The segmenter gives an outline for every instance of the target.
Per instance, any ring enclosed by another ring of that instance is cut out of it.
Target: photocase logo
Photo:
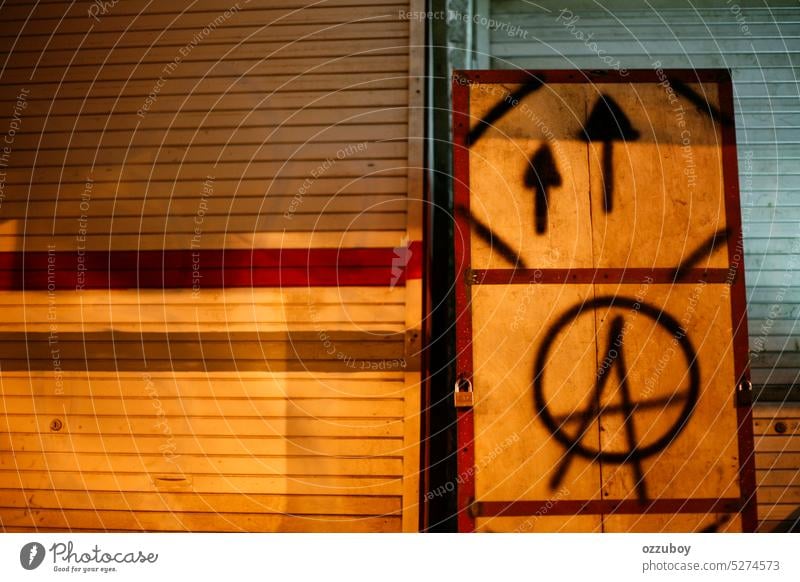
[[[45,557],[45,549],[42,544],[35,542],[30,542],[23,546],[20,552],[20,562],[23,568],[27,570],[33,570],[40,566]]]

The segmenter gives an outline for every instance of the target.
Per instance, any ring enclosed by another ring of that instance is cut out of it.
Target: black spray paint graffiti
[[[640,135],[619,105],[609,95],[601,95],[590,114],[586,124],[577,138],[587,142],[601,142],[603,146],[602,164],[603,173],[604,211],[609,214],[613,209],[613,141],[636,141]],[[543,146],[533,154],[523,182],[535,192],[535,227],[538,234],[546,233],[547,226],[547,191],[549,187],[561,185],[561,178],[551,151]],[[533,76],[530,81],[524,84],[500,101],[472,128],[467,137],[468,146],[473,145],[496,123],[519,104],[521,100],[541,88],[545,83]],[[716,122],[725,125],[733,125],[733,120],[711,104],[701,95],[680,80],[667,78],[675,90],[694,105],[700,111]],[[492,235],[489,227],[485,227],[490,233],[489,238],[499,239]],[[514,265],[519,265],[519,261],[514,261]]]
[[[515,91],[510,94],[493,106],[491,110],[472,128],[467,137],[467,145],[470,146],[477,142],[484,134],[490,128],[510,111],[518,105],[523,99],[543,86],[543,82],[540,79],[533,77],[529,82],[522,85]]]
[[[572,461],[575,456],[602,463],[632,465],[636,481],[637,496],[641,499],[647,499],[647,493],[642,466],[642,461],[664,450],[686,427],[698,400],[700,391],[700,371],[696,352],[690,340],[677,320],[657,307],[626,296],[601,296],[577,305],[568,310],[550,327],[537,355],[534,368],[533,394],[536,413],[553,436],[567,451],[556,468],[550,482],[551,489],[556,489],[561,483]],[[655,398],[636,402],[632,399],[626,362],[624,336],[627,325],[621,315],[612,320],[604,357],[596,375],[590,403],[585,410],[565,416],[554,415],[545,392],[544,379],[551,349],[557,337],[582,316],[595,317],[596,312],[611,308],[630,309],[645,315],[671,335],[679,345],[685,359],[688,381],[686,389],[663,398]],[[603,415],[622,415],[626,446],[624,451],[612,452],[586,443],[590,426]],[[665,409],[681,405],[680,411],[674,423],[653,440],[644,445],[639,442],[636,427],[636,410]],[[619,380],[619,405],[601,405],[608,380],[615,370]],[[567,429],[571,425],[578,425],[576,430]]]
[[[493,253],[495,251],[509,263],[517,268],[526,269],[527,265],[510,244],[494,233],[492,229],[467,212],[462,208],[458,208],[457,212],[469,221],[477,236],[484,240],[489,246]]]
[[[609,214],[613,208],[613,190],[614,186],[613,163],[613,142],[618,141],[626,142],[635,140],[639,138],[639,132],[634,129],[630,121],[616,102],[608,96],[601,95],[594,107],[582,132],[578,135],[579,139],[588,142],[601,142],[603,146],[602,155],[602,163],[604,211]]]
[[[533,155],[524,179],[525,185],[535,190],[535,227],[538,234],[546,233],[548,218],[548,189],[553,186],[560,186],[562,181],[550,148],[547,144],[543,144]]]

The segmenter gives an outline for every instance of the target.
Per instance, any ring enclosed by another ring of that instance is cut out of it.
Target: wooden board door
[[[730,78],[722,71],[660,71],[608,72],[463,72],[454,78],[458,372],[459,405],[459,529],[463,531],[749,531],[755,528],[754,472],[740,219]]]

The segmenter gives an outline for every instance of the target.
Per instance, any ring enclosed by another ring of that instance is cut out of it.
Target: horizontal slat
[[[184,47],[163,46],[158,42],[144,50],[140,47],[116,47],[112,50],[73,47],[73,50],[48,50],[41,52],[12,52],[5,62],[5,73],[17,69],[46,73],[43,69],[54,67],[66,67],[68,76],[73,67],[95,66],[104,68],[112,65],[133,63],[141,66],[154,63],[165,65],[175,62],[176,57],[183,64],[197,61],[216,62],[249,60],[257,62],[267,59],[293,57],[314,57],[323,56],[333,58],[369,54],[377,51],[382,54],[395,53],[408,46],[407,30],[401,33],[387,33],[383,36],[366,39],[331,40],[323,38],[295,39],[288,41],[275,41],[266,35],[228,44],[202,43],[186,51]],[[186,54],[179,52],[183,47]]]
[[[151,167],[155,164],[172,164],[179,165],[198,162],[221,163],[261,164],[268,161],[281,162],[305,160],[316,161],[320,174],[324,172],[322,168],[339,163],[340,159],[356,160],[367,159],[388,159],[401,160],[408,155],[405,141],[390,142],[363,142],[347,144],[337,143],[324,144],[304,143],[281,145],[260,144],[248,145],[229,145],[209,146],[195,145],[184,147],[132,148],[119,145],[115,148],[81,149],[72,149],[67,152],[31,151],[16,151],[11,167],[65,167],[91,164],[104,165],[121,165],[125,166],[146,164]]]
[[[795,368],[800,367],[800,353],[793,351],[789,351],[789,348],[795,348],[791,342],[787,342],[787,351],[771,352],[756,350],[751,355],[751,366],[757,368]],[[760,328],[755,328],[752,333],[759,334],[755,341],[757,346],[760,346],[763,341],[761,338],[763,333]]]
[[[405,229],[368,231],[350,230],[344,233],[338,232],[318,232],[230,233],[204,233],[199,246],[204,249],[301,248],[317,247],[324,248],[361,247],[395,247],[402,245],[402,241],[407,231]],[[7,221],[5,231],[0,236],[0,250],[16,251],[23,247],[31,251],[45,251],[53,246],[64,251],[83,249],[90,250],[140,250],[185,249],[191,247],[188,235],[159,234],[126,236],[115,234],[88,236],[86,242],[79,243],[75,235],[47,236],[36,236],[28,235],[21,239],[17,234],[8,235],[4,233],[15,232],[16,221]]]
[[[767,506],[771,504],[795,504],[800,505],[800,486],[795,487],[760,487],[757,492],[759,505]]]
[[[4,395],[31,395],[46,396],[62,393],[69,396],[102,397],[139,396],[153,394],[160,398],[213,398],[224,397],[229,399],[280,398],[400,397],[405,393],[402,371],[395,370],[368,372],[355,372],[346,375],[316,372],[278,374],[274,373],[241,372],[206,374],[171,372],[93,372],[88,376],[84,373],[64,371],[58,379],[51,371],[41,372],[4,371],[0,383]]]
[[[302,92],[283,91],[268,93],[168,96],[159,96],[150,102],[140,97],[117,97],[110,104],[108,99],[66,99],[58,97],[54,100],[43,100],[29,101],[25,109],[26,120],[59,116],[91,116],[111,113],[121,116],[132,115],[138,120],[149,113],[199,112],[209,115],[230,111],[261,111],[286,110],[296,106],[296,111],[302,109],[404,106],[407,102],[407,92],[402,89],[372,89],[365,90],[308,91]],[[0,105],[0,112],[11,118],[16,102],[5,102]]]
[[[399,73],[371,72],[351,72],[340,74],[332,74],[319,69],[302,75],[257,75],[190,78],[172,78],[159,89],[158,97],[172,96],[225,95],[258,94],[263,98],[278,91],[299,92],[315,91],[400,89],[408,87],[408,75]],[[154,88],[154,79],[130,79],[86,82],[75,81],[32,83],[24,83],[29,92],[26,98],[27,102],[48,101],[55,98],[95,100],[122,97],[136,97],[143,99],[149,96]],[[10,85],[0,88],[0,101],[16,103],[21,88]]]
[[[153,472],[174,470],[176,466],[188,474],[249,475],[348,475],[359,476],[382,475],[402,475],[402,458],[366,458],[352,459],[318,456],[290,457],[282,456],[257,458],[252,456],[243,458],[229,456],[213,457],[181,455],[173,460],[162,454],[150,455],[112,455],[85,453],[50,453],[44,454],[16,451],[13,456],[6,455],[0,456],[0,470],[24,471],[29,470],[108,472],[116,474],[125,473]]]
[[[276,177],[266,184],[259,180],[214,179],[213,184],[213,198],[224,198],[275,195],[293,197],[300,194],[301,188],[305,196],[323,196],[355,194],[405,194],[408,179],[404,176],[369,175],[356,180],[346,177],[332,177],[325,175],[316,179]],[[180,199],[187,198],[197,201],[201,198],[206,177],[196,179],[158,182],[147,181],[135,182],[93,182],[89,196],[93,202],[102,199],[111,200],[162,198]],[[60,199],[65,204],[79,204],[88,191],[85,181],[70,183],[18,185],[5,184],[6,202]]]
[[[102,32],[175,28],[194,28],[199,32],[217,19],[216,28],[246,25],[270,26],[274,25],[338,23],[359,20],[394,21],[398,20],[398,11],[407,7],[402,3],[360,6],[353,2],[350,6],[329,8],[324,5],[302,10],[296,5],[292,8],[263,9],[263,3],[257,8],[246,10],[230,10],[230,17],[225,17],[225,10],[233,7],[229,5],[210,12],[186,11],[181,15],[174,9],[169,13],[152,13],[148,10],[118,15],[113,10],[96,20],[88,17],[85,12],[63,20],[51,11],[43,15],[47,17],[28,21],[21,30],[24,34],[73,33]],[[20,22],[4,18],[0,32],[4,36],[16,36],[20,31]],[[63,9],[56,8],[56,14],[63,14]],[[213,36],[213,31],[207,36]]]
[[[189,475],[171,472],[162,474],[124,473],[116,475],[106,473],[43,471],[28,471],[16,473],[12,471],[0,471],[0,489],[51,489],[73,491],[145,492],[180,492],[188,490],[199,494],[234,493],[242,495],[263,494],[285,494],[291,489],[291,494],[338,495],[396,495],[402,492],[402,480],[397,477],[308,476],[297,479],[280,477],[231,475],[227,476]]]
[[[800,452],[800,435],[796,436],[784,436],[774,431],[774,436],[763,436],[755,440],[755,450],[758,452]]]
[[[322,148],[325,152],[329,146],[322,144],[349,144],[355,136],[362,142],[402,142],[405,138],[405,125],[400,123],[383,123],[379,125],[344,124],[272,127],[268,128],[248,127],[237,128],[183,129],[168,127],[146,132],[102,131],[47,133],[18,133],[15,138],[13,157],[24,155],[28,152],[39,152],[39,157],[35,159],[42,163],[53,151],[59,152],[66,148],[72,153],[77,150],[92,156],[111,148],[136,150],[147,147],[166,148],[179,146],[195,148],[221,144],[280,147],[291,146],[290,153],[309,149]]]
[[[218,494],[202,495],[164,492],[154,493],[134,493],[35,490],[27,491],[0,490],[0,507],[23,509],[83,509],[190,512],[253,513],[257,514],[284,513],[351,515],[400,515],[400,497],[348,495],[254,495]]]
[[[48,415],[115,416],[119,414],[141,417],[167,415],[182,415],[209,418],[292,418],[296,417],[402,418],[404,403],[403,399],[358,399],[354,398],[289,400],[285,399],[228,400],[223,397],[209,399],[163,398],[151,399],[146,396],[138,398],[94,398],[20,397],[4,397],[0,405],[0,414],[15,415],[25,414]]]
[[[772,420],[762,419],[756,418],[754,421],[754,430],[756,435],[776,434],[775,427],[775,423],[780,422],[785,426],[785,430],[784,435],[796,435],[800,434],[800,419],[794,418],[780,418]]]
[[[199,31],[195,28],[171,27],[167,29],[130,30],[122,34],[115,32],[72,33],[56,34],[24,35],[18,38],[6,37],[0,39],[0,50],[17,53],[26,51],[34,53],[64,51],[71,55],[79,46],[83,49],[94,49],[129,48],[133,47],[150,48],[156,44],[160,47],[173,47],[177,50],[190,44]],[[271,26],[253,26],[219,27],[202,44],[235,44],[250,41],[290,42],[305,39],[312,41],[322,39],[337,40],[377,38],[385,36],[398,37],[408,34],[408,23],[388,21],[381,19],[377,21],[349,21],[320,25],[294,24],[284,25],[278,22]]]
[[[207,215],[203,217],[201,231],[203,236],[210,233],[257,232],[307,232],[320,231],[342,232],[350,229],[364,231],[402,230],[406,224],[406,211],[386,212],[379,206],[372,211],[343,213],[293,214],[285,215],[289,210],[279,214],[219,216]],[[91,228],[117,235],[131,234],[140,235],[168,233],[172,235],[186,234],[186,247],[190,247],[191,237],[199,231],[196,216],[186,216],[152,217],[145,221],[140,217],[112,217],[90,217]],[[78,236],[77,220],[28,217],[25,221],[25,236],[66,235]]]
[[[89,11],[94,4],[93,0],[75,0],[65,4],[60,0],[38,0],[35,8],[23,0],[8,0],[5,4],[9,17],[38,19],[52,17],[54,12],[66,18],[81,18],[92,15]],[[396,4],[398,0],[323,0],[311,3],[307,0],[270,0],[269,6],[273,8],[300,9],[310,9],[321,6],[330,8],[369,5]],[[128,0],[114,6],[114,13],[120,15],[136,15],[145,11],[150,14],[173,15],[181,12],[180,6],[168,4],[160,4],[154,7],[149,0]],[[224,11],[231,9],[237,3],[231,4],[230,0],[194,0],[192,6],[197,12]],[[245,12],[263,7],[264,2],[255,1],[239,4],[238,9]]]
[[[322,196],[303,196],[302,202],[292,205],[295,196],[270,195],[259,197],[238,197],[222,198],[216,195],[205,200],[203,209],[205,216],[220,214],[227,216],[242,214],[252,215],[283,214],[293,207],[295,214],[318,214],[322,212],[336,213],[362,211],[398,212],[405,211],[408,202],[404,195],[379,195],[373,196],[344,194],[333,198]],[[148,198],[111,201],[107,200],[93,200],[88,208],[81,209],[80,201],[57,199],[50,201],[19,202],[5,201],[0,209],[0,215],[3,219],[32,217],[78,218],[82,216],[107,217],[197,216],[200,200],[200,196],[192,200],[165,198]]]
[[[784,487],[789,485],[796,486],[800,486],[800,472],[795,469],[786,470],[784,469],[772,469],[770,470],[758,470],[756,476],[756,483],[759,488],[767,486],[779,486]]]
[[[99,131],[107,132],[113,130],[157,131],[161,134],[168,130],[187,129],[199,132],[215,128],[236,128],[242,126],[253,128],[265,128],[262,134],[262,143],[270,139],[273,131],[278,132],[278,128],[309,125],[318,126],[357,124],[406,123],[408,115],[407,109],[402,106],[388,107],[357,107],[330,109],[325,108],[250,110],[235,112],[182,112],[178,115],[171,113],[149,112],[141,118],[135,114],[108,116],[85,116],[77,118],[73,116],[45,117],[26,117],[24,123],[25,131],[33,133]],[[357,143],[357,135],[352,135],[350,139]]]
[[[210,176],[221,179],[231,179],[238,178],[252,180],[256,179],[267,180],[275,176],[307,179],[321,167],[318,161],[265,162],[256,164],[227,163],[223,161],[214,165],[203,163],[144,165],[127,165],[123,167],[109,167],[73,166],[64,169],[54,168],[8,170],[7,175],[8,184],[57,184],[61,182],[84,183],[89,176],[93,176],[96,182],[164,180],[166,181],[206,179]],[[342,160],[331,166],[325,173],[332,177],[348,177],[355,178],[373,172],[379,172],[385,175],[405,175],[407,171],[401,160],[390,160],[358,161]]]
[[[159,531],[220,532],[227,531],[265,532],[277,531],[286,533],[297,532],[363,532],[400,531],[401,522],[399,517],[365,517],[313,515],[305,518],[300,515],[262,514],[237,514],[206,512],[193,513],[113,511],[41,509],[33,510],[21,509],[4,511],[4,526],[36,528],[41,524],[51,528],[67,530],[80,529]]]
[[[798,515],[798,507],[796,503],[786,503],[788,504],[764,505],[758,504],[758,516],[760,520],[784,520],[791,517],[797,519]]]
[[[225,437],[212,437],[197,435],[190,437],[170,437],[166,435],[104,435],[100,436],[82,435],[64,435],[56,433],[4,435],[0,440],[0,453],[7,454],[13,451],[80,454],[89,453],[112,455],[120,454],[137,455],[168,454],[172,457],[205,455],[211,457],[230,455],[259,457],[284,455],[289,456],[303,456],[314,455],[350,458],[400,456],[404,453],[403,440],[390,438],[317,438],[301,437],[289,439],[275,436],[243,437],[232,435]]]
[[[324,71],[328,73],[349,73],[353,71],[395,73],[407,70],[407,59],[398,58],[408,49],[400,47],[367,54],[334,58],[320,57],[289,58],[284,56],[266,61],[206,61],[182,63],[174,74],[166,76],[170,78],[225,77],[247,75],[285,75],[290,73]],[[158,64],[133,64],[108,65],[101,68],[94,66],[71,66],[67,75],[63,67],[36,69],[33,75],[29,69],[12,69],[4,72],[2,78],[7,85],[26,86],[31,82],[56,83],[60,81],[74,82],[79,81],[86,82],[110,80],[149,79],[155,82],[162,78],[164,65]]]
[[[403,437],[403,421],[376,419],[372,420],[356,419],[307,419],[303,418],[235,419],[225,420],[202,418],[167,417],[161,419],[169,424],[172,435],[179,436],[206,435],[210,436],[229,435],[253,436],[268,435],[278,435],[290,438],[303,436],[318,437]],[[146,418],[77,416],[73,415],[63,418],[64,434],[118,434],[149,435],[156,434],[164,429],[155,426],[153,417]],[[49,432],[51,417],[27,416],[6,416],[0,417],[0,430],[10,432]]]

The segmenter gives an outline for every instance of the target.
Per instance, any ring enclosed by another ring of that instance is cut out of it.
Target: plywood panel
[[[602,416],[601,437],[603,451],[621,457],[621,463],[603,464],[604,490],[608,498],[739,498],[738,424],[735,403],[734,369],[729,297],[723,285],[655,286],[648,291],[646,304],[655,307],[655,312],[639,311],[628,306],[595,311],[599,341],[610,341],[615,325],[622,331],[621,347],[614,342],[598,350],[600,358],[614,349],[623,353],[624,360],[605,372],[612,375],[600,400],[605,412]],[[602,286],[597,286],[598,294],[634,297],[639,286]]]
[[[619,109],[609,123],[617,122],[621,128],[607,128],[614,140],[600,143],[597,139],[588,143],[592,183],[593,246],[596,267],[677,267],[700,247],[726,228],[722,167],[721,133],[711,117],[674,92],[669,95],[662,86],[654,84],[640,85],[633,92],[627,85],[599,84],[592,86],[588,93],[589,120],[603,98],[613,101]],[[705,85],[687,84],[687,88],[708,102],[711,108],[718,109],[717,86],[710,83]],[[723,251],[702,258],[698,268],[727,267],[727,254],[724,250],[725,237],[718,235]],[[614,204],[610,211],[604,208],[604,188]]]
[[[543,407],[553,418],[562,419],[591,405],[591,393],[576,399],[576,388],[592,381],[595,369],[594,325],[573,326],[564,336],[553,339],[548,328],[553,315],[571,303],[584,301],[591,290],[591,286],[577,286],[573,288],[508,286],[481,286],[473,289],[474,355],[478,366],[474,374],[476,454],[476,496],[479,501],[533,500],[545,502],[551,498],[587,500],[600,498],[600,467],[579,456],[564,455],[565,445],[558,441],[536,407]],[[586,427],[587,440],[598,446],[598,426],[596,420]],[[538,377],[542,384],[544,401],[532,397],[533,381]],[[599,516],[583,518],[580,523],[593,529],[599,526]],[[554,519],[537,527],[559,527]],[[539,369],[540,358],[544,358],[547,368]]]
[[[589,186],[585,145],[575,140],[581,126],[585,90],[579,85],[554,85],[544,87],[524,96],[525,86],[477,84],[470,89],[470,110],[472,134],[478,136],[470,149],[471,216],[475,222],[471,238],[473,268],[511,268],[518,257],[521,263],[541,267],[588,267],[592,266]],[[517,101],[518,105],[497,120],[491,111]],[[541,171],[547,193],[541,197],[537,176]],[[503,253],[506,246],[514,253]],[[491,240],[485,233],[491,229]]]

